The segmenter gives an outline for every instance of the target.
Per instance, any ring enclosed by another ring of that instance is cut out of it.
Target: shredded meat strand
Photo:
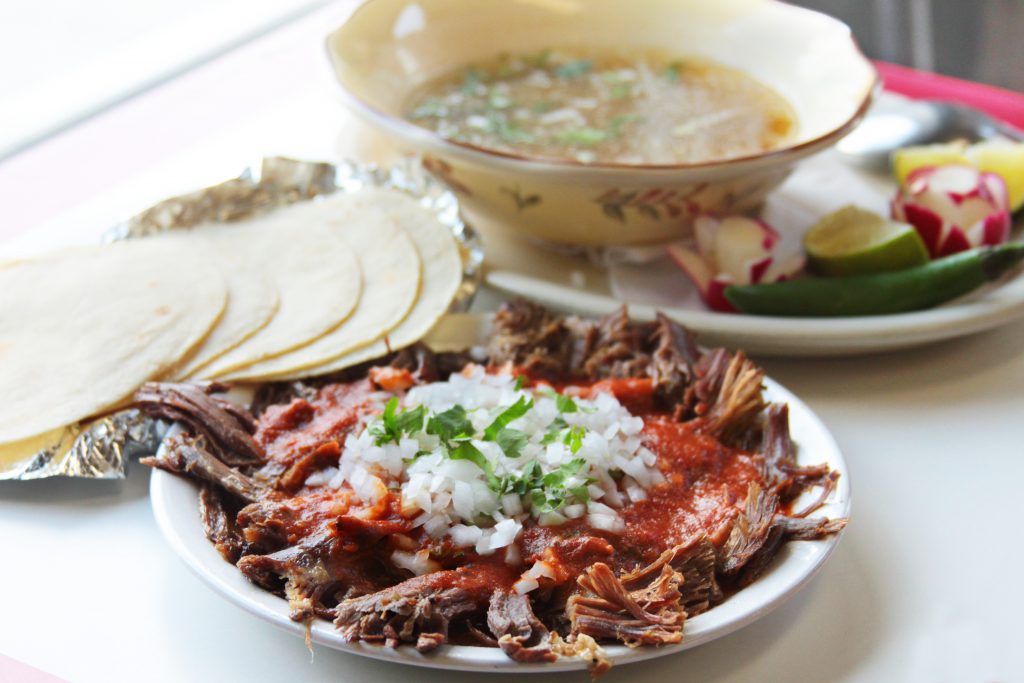
[[[735,443],[742,440],[742,435],[750,429],[764,409],[763,389],[764,371],[749,360],[743,352],[737,352],[725,367],[720,379],[715,382],[717,389],[706,416],[706,427],[709,432],[718,436],[724,443]]]
[[[632,647],[680,642],[686,614],[681,602],[682,595],[678,589],[684,577],[671,567],[674,551],[669,550],[653,563],[641,569],[617,577],[608,565],[602,562],[593,563],[577,580],[581,591],[569,598],[567,606],[572,635],[585,634],[599,640],[604,639],[618,640]]]
[[[778,505],[778,498],[772,493],[765,490],[755,481],[749,484],[744,511],[737,515],[731,533],[722,549],[719,572],[725,576],[735,578],[768,541],[772,530],[772,524]]]
[[[724,595],[715,577],[716,549],[706,535],[701,534],[695,540],[667,551],[672,553],[670,563],[682,578],[679,589],[681,594],[680,601],[688,617],[694,617],[722,601]]]
[[[267,494],[265,487],[218,459],[203,446],[199,439],[183,434],[165,439],[162,454],[158,457],[149,457],[140,459],[140,463],[162,469],[171,473],[183,475],[216,485],[246,501],[252,502]]]
[[[226,385],[214,384],[202,386],[192,384],[147,382],[134,396],[137,407],[151,417],[184,423],[192,433],[202,435],[211,450],[225,463],[232,466],[261,465],[265,459],[265,454],[252,435],[255,430],[255,422],[251,414],[225,399],[213,395],[209,392],[224,390]]]
[[[446,642],[451,622],[483,611],[487,606],[494,587],[485,574],[475,576],[470,567],[456,570],[444,570],[411,579],[369,595],[344,600],[337,605],[335,624],[345,639],[350,641],[359,640],[382,643],[390,647],[396,647],[401,643],[415,643],[418,651],[427,652]]]
[[[792,540],[819,540],[840,532],[844,529],[848,522],[846,518],[833,519],[819,518],[814,519],[784,516],[778,515],[775,520],[775,524],[781,527],[787,539]]]
[[[488,350],[492,364],[510,363],[535,375],[549,379],[646,377],[653,380],[657,404],[670,409],[682,405],[689,385],[695,375],[694,367],[701,356],[692,333],[660,313],[652,323],[632,323],[625,307],[597,321],[560,317],[538,305],[519,300],[507,303],[495,314]],[[678,420],[689,411],[681,410]]]
[[[206,535],[224,559],[233,564],[237,562],[243,551],[245,544],[238,531],[234,522],[234,517],[228,512],[222,491],[209,483],[205,483],[201,486],[199,499],[200,513]]]
[[[558,656],[552,652],[548,638],[549,631],[534,614],[528,597],[499,588],[492,594],[487,614],[487,623],[499,646],[505,654],[516,661],[527,662],[554,661]]]

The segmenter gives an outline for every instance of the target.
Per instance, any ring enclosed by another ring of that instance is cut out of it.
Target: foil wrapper
[[[190,228],[201,224],[230,222],[248,218],[291,204],[341,192],[355,193],[368,188],[393,189],[412,196],[422,206],[432,211],[452,232],[460,248],[463,266],[463,282],[451,308],[454,313],[468,309],[482,276],[483,252],[477,233],[463,221],[456,196],[423,168],[418,159],[410,158],[388,169],[351,162],[336,164],[270,157],[244,170],[237,178],[162,201],[108,230],[103,241],[140,238],[170,230]],[[124,478],[130,459],[155,453],[169,425],[146,417],[136,410],[128,409],[68,427],[51,443],[39,448],[35,453],[10,463],[0,458],[0,480],[35,479],[57,476],[111,479]]]

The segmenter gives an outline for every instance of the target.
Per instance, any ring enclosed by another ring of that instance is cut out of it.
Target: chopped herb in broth
[[[565,49],[514,56],[504,55],[486,64],[477,64],[427,85],[413,100],[407,110],[408,119],[449,139],[499,151],[540,157],[571,159],[586,163],[652,164],[692,163],[750,155],[786,145],[795,135],[797,121],[790,105],[773,90],[739,71],[698,59],[682,59],[653,51],[609,52]]]

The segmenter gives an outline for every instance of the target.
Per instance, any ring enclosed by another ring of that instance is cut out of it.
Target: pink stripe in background
[[[25,664],[0,654],[0,683],[68,683],[67,681]]]
[[[967,81],[884,62],[874,62],[886,90],[915,99],[929,99],[944,100],[964,104],[985,112],[1024,131],[1024,94],[983,84]]]

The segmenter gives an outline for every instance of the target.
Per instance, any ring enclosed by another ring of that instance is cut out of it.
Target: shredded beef
[[[224,559],[233,564],[237,562],[245,547],[245,543],[238,530],[234,521],[234,517],[228,509],[226,499],[226,493],[209,483],[205,483],[201,486],[199,501],[201,517],[206,535]]]
[[[836,519],[796,517],[778,515],[774,523],[782,528],[787,540],[819,540],[839,532],[844,529],[848,522],[844,517]]]
[[[184,423],[193,434],[202,435],[209,447],[221,461],[231,466],[250,466],[262,464],[265,457],[262,449],[252,436],[255,429],[255,422],[251,414],[229,401],[210,394],[224,389],[224,385],[211,384],[204,387],[195,384],[149,382],[142,386],[135,396],[136,406],[151,417]]]
[[[688,617],[694,617],[722,601],[723,594],[715,575],[716,552],[714,546],[706,536],[702,534],[692,541],[672,549],[670,563],[673,568],[682,577],[679,588],[681,596],[680,601]]]
[[[764,372],[747,358],[743,352],[738,352],[730,358],[722,350],[718,350],[716,359],[708,373],[700,381],[708,384],[705,418],[708,431],[717,436],[722,442],[739,447],[751,447],[751,435],[757,434],[757,422],[766,405],[762,396]]]
[[[574,340],[564,318],[538,305],[521,300],[516,300],[503,305],[494,316],[491,335],[486,349],[493,364],[509,362],[539,377],[554,379],[562,377],[566,369],[576,365],[570,362],[574,356]]]
[[[752,482],[749,486],[744,511],[737,515],[730,535],[722,549],[718,570],[722,575],[735,581],[740,586],[747,585],[761,573],[777,550],[782,540],[783,532],[779,526],[773,524],[778,506],[778,499],[776,495],[763,489],[758,483]]]
[[[617,577],[608,565],[601,562],[592,565],[577,579],[581,591],[570,598],[567,607],[573,635],[583,634],[598,639],[618,640],[632,647],[680,642],[686,614],[682,606],[679,588],[682,576],[670,566],[670,552],[651,565],[635,572]],[[625,586],[638,584],[636,588],[630,589]]]
[[[307,477],[314,472],[329,466],[337,465],[341,454],[341,446],[337,440],[328,440],[299,458],[285,471],[278,478],[277,485],[282,490],[293,493],[299,490],[304,484]]]
[[[399,580],[395,572],[387,570],[371,554],[355,552],[361,546],[371,546],[386,536],[407,530],[407,525],[381,521],[377,522],[342,515],[312,536],[304,537],[298,544],[267,554],[247,554],[238,561],[238,567],[247,578],[268,590],[284,593],[292,608],[291,618],[302,622],[314,616],[334,618],[334,604],[344,598],[372,593]],[[240,514],[239,520],[252,521],[251,511],[248,516]],[[251,527],[246,527],[244,532],[249,535]]]
[[[236,469],[230,467],[205,449],[198,439],[185,434],[181,434],[164,440],[162,453],[157,457],[141,458],[140,463],[213,484],[246,501],[252,502],[267,494],[265,487]]]
[[[796,461],[796,449],[790,434],[788,414],[788,406],[784,404],[772,404],[767,408],[760,455],[763,459],[762,475],[766,483],[779,497],[783,503],[789,503],[810,489],[819,488],[818,496],[798,512],[793,513],[793,517],[805,517],[821,508],[831,495],[838,481],[838,473],[834,472],[826,465],[799,466]]]
[[[495,586],[487,573],[474,572],[472,567],[462,567],[455,570],[444,570],[416,577],[369,595],[346,599],[338,604],[334,623],[346,640],[358,640],[381,643],[394,648],[401,643],[414,643],[419,651],[426,652],[447,641],[451,622],[485,611]]]
[[[685,621],[723,601],[723,591],[744,587],[763,573],[785,540],[816,540],[843,530],[846,519],[809,518],[834,491],[838,475],[825,466],[798,466],[786,405],[766,405],[762,396],[764,373],[743,354],[720,349],[702,354],[689,331],[660,313],[653,322],[632,323],[624,308],[598,321],[566,318],[526,301],[512,301],[498,310],[486,350],[491,366],[509,363],[534,377],[563,382],[624,378],[649,378],[656,408],[675,421],[690,422],[701,439],[716,440],[742,452],[753,475],[742,508],[723,513],[729,534],[719,548],[702,533],[650,560],[651,554],[633,553],[599,530],[577,529],[567,536],[540,534],[522,544],[523,559],[542,560],[564,571],[525,596],[511,589],[522,568],[499,563],[460,560],[442,540],[430,540],[431,563],[443,569],[412,578],[390,560],[395,549],[416,549],[416,528],[395,507],[364,518],[348,511],[348,504],[304,488],[309,475],[338,464],[345,437],[357,421],[355,413],[333,416],[322,408],[357,402],[377,390],[401,391],[416,383],[437,381],[465,367],[469,354],[436,354],[419,343],[378,360],[307,381],[262,385],[250,413],[216,395],[225,385],[145,384],[136,397],[138,406],[151,416],[183,422],[189,433],[167,439],[160,456],[142,462],[200,482],[200,513],[207,536],[222,555],[254,583],[289,600],[293,620],[332,619],[344,638],[396,646],[406,642],[427,653],[454,637],[499,648],[512,659],[523,662],[553,661],[560,655],[582,657],[596,676],[611,665],[598,641],[617,641],[633,646],[680,642]],[[797,498],[814,489],[819,494],[798,510],[792,510]]]
[[[653,323],[637,323],[630,321],[625,307],[597,321],[560,317],[540,306],[519,299],[503,305],[495,316],[487,349],[492,363],[510,363],[535,375],[555,381],[636,377],[647,377],[654,381],[656,399],[660,407],[673,408],[682,404],[687,390],[695,375],[694,368],[700,357],[693,334],[661,313]]]
[[[694,378],[694,367],[701,356],[693,334],[689,331],[663,314],[658,313],[651,340],[654,346],[649,373],[654,382],[656,395],[664,406],[675,406],[675,419],[682,419],[690,408],[683,403],[687,389]]]
[[[530,600],[526,596],[499,588],[491,596],[487,616],[487,624],[502,651],[512,659],[524,662],[553,661],[558,658],[551,650],[548,638],[549,631],[534,614]]]

